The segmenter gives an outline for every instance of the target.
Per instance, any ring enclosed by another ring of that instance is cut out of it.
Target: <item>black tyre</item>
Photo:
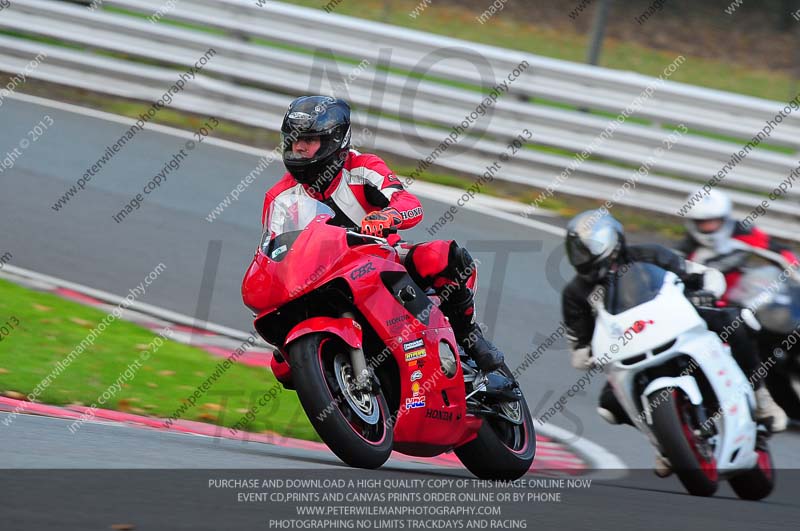
[[[390,456],[393,444],[393,431],[387,425],[388,407],[382,393],[367,393],[358,391],[353,385],[353,373],[350,364],[349,348],[337,338],[323,334],[310,334],[297,340],[288,347],[293,377],[300,401],[310,421],[325,444],[343,461],[353,467],[374,469],[380,467]]]
[[[511,480],[521,477],[529,470],[534,459],[536,447],[536,436],[529,409],[523,396],[518,402],[507,403],[505,412],[509,417],[521,420],[521,424],[514,424],[504,419],[485,417],[476,439],[455,449],[455,453],[464,466],[477,477],[482,479]],[[511,373],[505,365],[500,369],[506,377],[511,377]]]
[[[735,476],[729,479],[729,483],[739,498],[747,500],[760,500],[768,496],[773,490],[775,482],[775,474],[771,455],[767,447],[764,443],[757,451],[759,457],[756,466],[752,469]]]
[[[652,429],[665,455],[669,460],[676,475],[689,493],[698,496],[711,496],[716,492],[719,480],[716,461],[713,455],[713,449],[706,447],[705,443],[695,435],[690,413],[691,404],[681,392],[675,390],[668,396],[663,398],[661,391],[648,396],[648,404],[656,404],[652,411]]]

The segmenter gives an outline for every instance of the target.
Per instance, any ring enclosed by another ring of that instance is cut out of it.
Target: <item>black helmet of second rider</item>
[[[604,279],[625,248],[624,230],[621,224],[606,211],[598,209],[586,211],[574,217],[568,224],[565,244],[567,257],[579,276],[589,283],[597,283]]]
[[[297,182],[313,187],[318,193],[323,193],[342,168],[350,148],[350,107],[344,100],[327,96],[303,96],[294,100],[289,106],[282,122],[281,131],[284,166]],[[298,150],[296,145],[303,140],[313,141],[314,149],[310,151],[306,149]]]

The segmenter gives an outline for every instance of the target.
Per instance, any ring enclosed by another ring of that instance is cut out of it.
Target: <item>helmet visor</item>
[[[608,247],[608,243],[598,239],[581,238],[576,234],[572,234],[568,236],[566,243],[566,250],[567,256],[571,264],[580,272],[581,268],[591,265],[594,261],[605,253]]]
[[[301,162],[306,161],[311,162],[323,159],[331,155],[341,148],[345,140],[345,135],[335,129],[319,133],[299,133],[295,130],[288,132],[281,131],[281,141],[283,149],[283,157],[285,161],[290,161]],[[311,154],[295,148],[302,140],[313,144],[318,138],[320,146]],[[349,128],[346,134],[347,138],[346,141],[349,142]]]
[[[706,234],[712,234],[720,230],[723,227],[725,219],[721,218],[710,218],[712,219],[693,220],[694,225],[696,229],[699,233]]]

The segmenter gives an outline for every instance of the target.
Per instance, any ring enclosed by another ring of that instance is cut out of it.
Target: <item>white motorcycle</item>
[[[764,430],[758,430],[754,420],[755,402],[754,392],[726,345],[711,331],[684,294],[684,285],[677,276],[652,264],[634,262],[612,276],[605,293],[594,304],[597,314],[591,349],[599,359],[610,360],[602,365],[616,397],[633,422],[669,460],[674,471],[690,494],[710,497],[716,490],[720,479],[727,479],[739,498],[755,500],[765,498],[774,486],[774,473]]]

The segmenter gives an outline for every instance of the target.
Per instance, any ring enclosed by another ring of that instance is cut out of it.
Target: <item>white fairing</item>
[[[716,334],[708,330],[706,324],[683,294],[683,285],[674,274],[667,272],[659,293],[651,300],[616,315],[609,314],[601,304],[596,305],[597,317],[592,343],[592,350],[596,359],[609,360],[603,367],[617,398],[639,430],[645,433],[654,445],[660,446],[650,428],[650,412],[655,403],[648,408],[648,397],[667,396],[674,389],[680,389],[695,405],[713,401],[714,397],[703,397],[696,377],[701,373],[710,383],[721,406],[719,412],[709,411],[708,415],[716,425],[718,434],[713,440],[718,470],[721,474],[732,473],[751,468],[756,462],[756,425],[753,418],[755,407],[754,394],[745,376],[731,355],[729,347],[723,344]],[[634,396],[634,384],[637,374],[680,356],[693,359],[684,370],[672,375],[662,375],[650,381],[640,393]]]

